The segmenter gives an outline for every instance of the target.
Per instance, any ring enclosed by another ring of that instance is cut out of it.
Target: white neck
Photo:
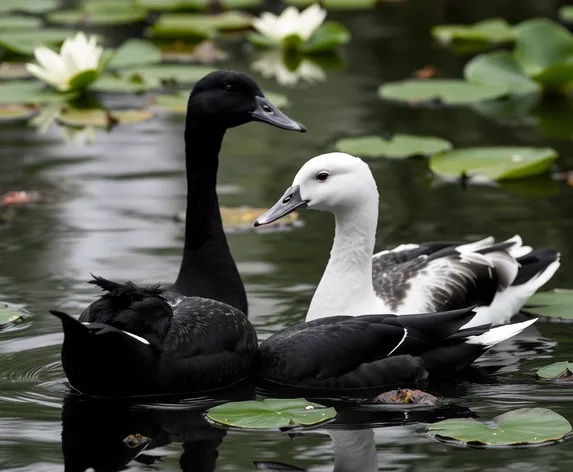
[[[357,315],[375,313],[381,301],[375,296],[372,281],[372,257],[375,243],[376,229],[378,218],[378,196],[377,192],[354,207],[339,208],[334,214],[336,227],[334,241],[329,261],[322,278],[313,297],[305,321],[337,315]]]

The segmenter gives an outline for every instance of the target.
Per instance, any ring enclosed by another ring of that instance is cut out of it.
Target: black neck
[[[245,291],[235,263],[230,252],[222,224],[216,188],[218,156],[226,129],[217,129],[199,124],[190,124],[188,121],[185,133],[187,181],[187,201],[185,239],[182,264],[176,281],[172,289],[180,294],[188,296],[198,296],[224,302],[247,313],[247,304]]]

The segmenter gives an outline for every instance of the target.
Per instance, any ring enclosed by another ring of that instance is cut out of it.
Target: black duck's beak
[[[299,131],[302,132],[306,132],[306,127],[299,123],[291,119],[277,108],[265,97],[258,96],[255,97],[256,103],[255,109],[250,113],[254,121],[264,122],[282,129]]]
[[[297,210],[302,209],[307,207],[308,201],[302,199],[300,195],[300,188],[298,185],[289,188],[277,203],[265,213],[255,220],[254,225],[255,227],[271,223]]]

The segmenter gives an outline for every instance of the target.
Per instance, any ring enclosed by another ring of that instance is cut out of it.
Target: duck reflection
[[[146,405],[108,400],[87,398],[72,393],[65,398],[62,413],[62,446],[65,472],[83,472],[89,470],[96,472],[111,472],[123,470],[132,461],[151,466],[166,456],[158,449],[172,443],[182,443],[182,451],[179,461],[181,471],[192,472],[214,472],[218,454],[217,450],[226,435],[226,431],[212,426],[204,419],[203,414],[206,409],[223,402],[254,399],[254,388],[246,387],[239,392],[235,391],[231,397],[208,398],[196,399],[192,402],[173,404],[158,404]]]

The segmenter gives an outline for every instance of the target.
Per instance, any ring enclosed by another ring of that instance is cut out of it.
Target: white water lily
[[[252,69],[261,74],[262,77],[267,78],[275,77],[279,85],[295,87],[301,81],[309,83],[313,83],[323,81],[327,78],[323,69],[318,65],[307,59],[302,59],[296,70],[289,70],[283,60],[283,55],[276,51],[270,51],[262,55],[251,66]]]
[[[97,136],[98,129],[94,126],[86,126],[82,128],[78,128],[66,126],[62,126],[61,129],[63,132],[65,138],[68,143],[74,143],[78,144],[82,146],[95,143]]]
[[[325,20],[327,12],[317,4],[313,4],[301,12],[293,6],[286,8],[281,15],[277,15],[267,12],[261,14],[260,18],[256,18],[253,22],[253,26],[261,34],[276,41],[280,42],[287,37],[293,35],[299,36],[303,42],[306,42]]]
[[[38,64],[27,63],[26,68],[31,74],[60,91],[67,91],[71,89],[71,81],[80,74],[89,71],[97,71],[103,48],[97,45],[97,40],[96,36],[86,37],[84,33],[78,32],[76,36],[67,38],[62,45],[59,54],[44,46],[38,47],[33,51]]]

